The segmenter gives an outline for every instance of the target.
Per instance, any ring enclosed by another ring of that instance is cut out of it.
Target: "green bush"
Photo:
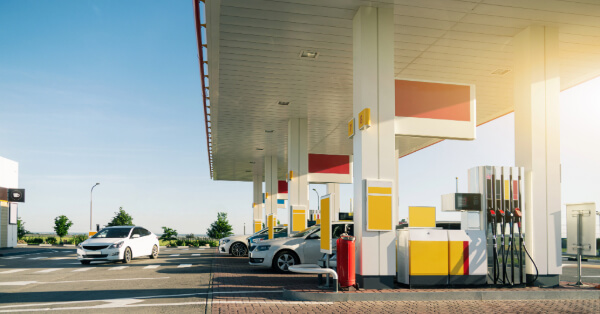
[[[176,245],[179,246],[184,246],[186,245],[186,241],[182,239],[177,239],[176,241]]]
[[[62,240],[62,244],[70,244],[72,243],[72,239],[70,238],[63,238]]]
[[[82,242],[88,239],[88,236],[84,234],[80,234],[78,235],[74,235],[72,238],[72,243],[76,245],[77,245]]]
[[[23,240],[25,240],[26,243],[31,244],[39,244],[44,243],[44,238],[38,237],[24,237]]]
[[[57,239],[54,237],[48,237],[46,240],[47,243],[50,244],[55,244],[57,243]]]

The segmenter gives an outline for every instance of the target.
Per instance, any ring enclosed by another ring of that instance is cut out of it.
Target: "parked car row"
[[[250,265],[256,266],[269,267],[282,272],[286,272],[290,266],[301,264],[317,264],[322,255],[320,251],[321,225],[314,225],[287,238],[287,226],[275,226],[273,239],[268,240],[268,229],[264,229],[248,236],[234,236],[221,239],[219,243],[219,253],[230,254],[237,257],[242,257],[248,255]],[[128,264],[133,258],[144,256],[157,259],[159,252],[159,242],[157,236],[143,227],[135,226],[117,226],[104,228],[87,240],[77,245],[77,258],[83,264],[88,264],[92,261],[121,261]],[[331,234],[333,241],[345,233],[353,236],[353,221],[339,221],[332,223]]]
[[[233,236],[222,238],[219,242],[219,253],[230,254],[234,256],[239,257],[246,256],[249,251],[249,247],[252,248],[251,243],[257,243],[268,238],[268,230],[269,229],[265,228],[251,235],[243,235]],[[287,227],[283,226],[276,226],[274,232],[274,238],[287,237]]]

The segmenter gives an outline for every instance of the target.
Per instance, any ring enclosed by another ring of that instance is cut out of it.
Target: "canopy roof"
[[[475,84],[477,89],[477,125],[482,124],[513,111],[512,37],[530,25],[558,26],[560,43],[561,91],[600,75],[600,2],[596,0],[461,0],[392,0],[386,1],[324,0],[225,0],[221,1],[206,1],[207,42],[210,95],[210,115],[212,136],[213,176],[215,180],[252,181],[252,162],[263,163],[264,154],[272,150],[277,153],[280,177],[284,178],[287,171],[287,142],[288,118],[307,118],[309,131],[309,153],[328,154],[352,154],[352,141],[346,137],[347,122],[352,118],[353,96],[352,20],[359,6],[393,7],[395,26],[395,58],[394,63],[396,78]],[[403,156],[439,141],[441,139],[397,137],[396,144]],[[318,52],[317,59],[300,58],[302,51]],[[279,102],[290,102],[281,106]]]

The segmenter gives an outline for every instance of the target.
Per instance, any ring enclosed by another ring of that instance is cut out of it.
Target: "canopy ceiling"
[[[393,7],[395,26],[395,56],[394,65],[396,78],[402,78],[475,84],[477,91],[477,125],[482,124],[513,111],[512,37],[530,25],[546,25],[559,27],[561,79],[561,91],[600,75],[600,1],[594,0],[461,0],[392,0],[386,1],[324,0],[228,0],[216,1],[206,0],[206,7],[208,64],[214,180],[252,181],[252,162],[262,163],[264,154],[270,151],[277,152],[280,177],[284,178],[287,170],[287,131],[289,118],[307,118],[309,129],[309,152],[321,154],[352,154],[352,141],[346,137],[346,124],[352,117],[352,43],[352,19],[359,6]],[[396,144],[403,156],[439,141],[435,139],[397,137]],[[300,58],[301,51],[317,51],[317,59]],[[279,101],[290,103],[279,106]]]

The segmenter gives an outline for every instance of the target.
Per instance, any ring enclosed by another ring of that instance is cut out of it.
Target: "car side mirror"
[[[320,236],[316,235],[312,235],[307,238],[309,239],[320,239]]]
[[[135,234],[130,237],[133,239],[138,238],[141,236],[139,234]]]

